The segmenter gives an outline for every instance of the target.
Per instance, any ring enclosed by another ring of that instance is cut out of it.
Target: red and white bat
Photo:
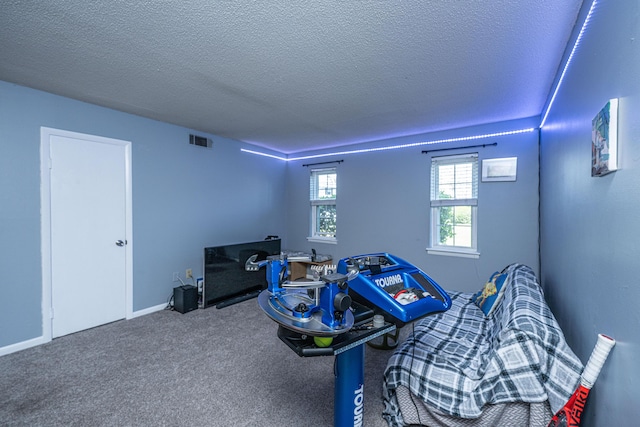
[[[580,426],[583,412],[588,395],[596,380],[611,350],[615,344],[615,340],[603,334],[599,334],[596,345],[584,369],[581,377],[580,384],[563,408],[558,411],[551,420],[547,427],[576,427]]]

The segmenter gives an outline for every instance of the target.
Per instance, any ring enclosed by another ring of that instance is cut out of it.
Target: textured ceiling
[[[145,0],[88,2],[84,0],[3,0],[0,15],[0,79],[88,102],[289,153],[540,115],[550,90],[579,11],[582,0],[438,0],[355,0],[329,1],[307,0]]]

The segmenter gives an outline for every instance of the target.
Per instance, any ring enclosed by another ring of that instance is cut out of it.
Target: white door
[[[126,296],[127,193],[126,188],[128,142],[68,133],[63,135],[49,134],[50,176],[51,288],[51,320],[53,338],[125,318],[127,313]]]

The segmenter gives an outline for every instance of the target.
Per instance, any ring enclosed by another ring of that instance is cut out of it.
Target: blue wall
[[[640,373],[637,357],[640,352],[640,288],[637,264],[640,257],[640,226],[637,221],[640,210],[640,29],[640,5],[638,1],[601,0],[597,6],[541,134],[541,260],[542,280],[548,301],[563,329],[570,345],[581,359],[586,362],[599,332],[610,335],[618,341],[589,398],[584,425],[595,426],[622,425],[637,425],[640,414],[635,389]],[[620,98],[619,115],[620,171],[599,178],[590,177],[591,151],[591,120],[610,98]]]
[[[420,154],[423,149],[443,148],[439,145],[347,156],[339,168],[339,241],[337,245],[311,244],[306,240],[309,231],[308,170],[303,161],[286,162],[240,152],[241,143],[213,136],[213,151],[187,145],[189,130],[0,81],[0,224],[1,230],[0,267],[4,273],[2,292],[5,309],[0,312],[0,348],[42,336],[40,233],[40,126],[44,126],[132,141],[133,221],[133,311],[140,311],[166,303],[173,287],[172,272],[192,268],[197,276],[201,273],[203,246],[261,239],[267,234],[281,235],[286,248],[304,250],[315,248],[336,258],[379,250],[394,253],[423,268],[448,289],[476,291],[491,273],[516,260],[538,269],[538,132],[493,138],[479,143],[498,142],[498,146],[478,149],[480,158],[518,156],[518,182],[479,184],[479,259],[427,255],[430,155]],[[376,142],[358,147],[391,145],[496,132],[535,126],[536,118],[526,120]],[[452,154],[470,151],[453,150],[434,154]]]
[[[320,253],[331,254],[334,259],[371,252],[388,252],[405,259],[423,269],[446,289],[475,292],[483,285],[492,273],[514,262],[526,263],[538,272],[538,131],[528,133],[450,144],[438,144],[350,155],[341,155],[289,162],[287,175],[288,191],[288,242],[292,247],[309,249],[314,248]],[[478,228],[478,241],[479,259],[474,259],[428,254],[429,236],[430,166],[431,156],[459,154],[477,151],[480,159],[518,156],[518,173],[516,182],[483,182],[479,183]],[[338,179],[337,215],[338,219],[337,244],[309,243],[309,168],[302,165],[332,160],[345,160],[337,165]],[[391,146],[492,133],[536,127],[539,123],[539,118],[523,120],[382,141],[357,147]],[[447,147],[494,143],[498,146],[461,150],[439,151],[422,154],[422,150],[432,150]]]
[[[134,116],[0,81],[0,259],[2,307],[0,311],[0,348],[40,337],[42,333],[42,284],[40,243],[40,127],[43,126],[132,141],[133,223],[133,310],[138,311],[166,303],[176,283],[172,283],[172,272],[179,272],[184,277],[185,268],[192,268],[195,275],[202,275],[202,248],[206,246],[262,239],[269,234],[284,236],[285,226],[281,216],[285,195],[285,169],[280,162],[239,152],[245,144],[211,135],[215,146],[210,150],[188,144],[189,129]]]

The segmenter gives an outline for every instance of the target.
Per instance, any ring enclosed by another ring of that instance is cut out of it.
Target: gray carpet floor
[[[124,320],[56,339],[46,344],[0,357],[0,426],[279,426],[312,427],[333,425],[334,356],[301,358],[278,339],[276,324],[259,309],[256,298],[229,307],[201,309],[184,314],[166,310],[129,320]],[[387,427],[382,417],[382,377],[390,352],[367,347],[365,351],[365,396],[364,425],[368,427]]]

